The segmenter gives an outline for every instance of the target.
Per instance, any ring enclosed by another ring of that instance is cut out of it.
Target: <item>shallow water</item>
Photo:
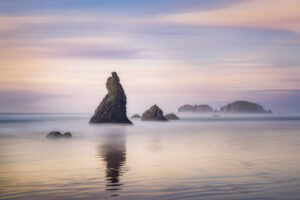
[[[210,116],[182,116],[182,120],[169,122],[142,122],[138,120],[133,120],[135,126],[103,125],[88,125],[88,116],[79,114],[0,114],[0,199],[129,199],[213,199],[217,200],[222,199],[300,199],[300,117],[294,116],[241,116],[222,116],[217,118]],[[51,130],[70,131],[73,135],[72,139],[49,140],[44,137]]]

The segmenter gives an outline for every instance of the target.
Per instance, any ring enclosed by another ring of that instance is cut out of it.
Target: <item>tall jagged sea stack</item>
[[[120,80],[116,72],[112,72],[112,76],[107,79],[106,86],[108,92],[100,104],[95,111],[94,116],[90,119],[90,123],[94,124],[99,123],[115,123],[132,124],[132,122],[127,118],[126,109],[126,104],[127,102],[125,93],[121,84],[120,85]]]

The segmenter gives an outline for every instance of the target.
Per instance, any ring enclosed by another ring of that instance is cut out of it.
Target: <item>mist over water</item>
[[[222,115],[218,116],[208,115],[179,115],[182,120],[166,122],[142,122],[138,120],[133,120],[134,126],[108,125],[88,125],[89,115],[83,114],[0,114],[0,199],[141,199],[282,199],[298,199],[300,195],[300,119],[299,115],[288,116],[278,115]],[[55,130],[63,132],[70,131],[74,138],[68,139],[49,140],[45,138],[48,132]]]

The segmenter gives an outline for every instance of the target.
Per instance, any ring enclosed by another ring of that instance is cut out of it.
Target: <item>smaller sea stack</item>
[[[179,120],[180,118],[174,114],[173,113],[169,113],[171,114],[167,114],[163,116],[168,120]]]
[[[142,118],[143,121],[166,121],[168,120],[164,117],[163,112],[157,105],[153,105],[151,108],[143,113]]]

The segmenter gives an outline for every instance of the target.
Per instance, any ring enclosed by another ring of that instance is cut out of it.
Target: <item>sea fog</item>
[[[132,120],[134,126],[110,125],[88,125],[90,114],[0,114],[0,199],[156,199],[284,199],[298,199],[300,195],[300,119],[299,115],[281,115],[267,114],[261,115],[179,114],[180,120],[167,122],[143,122],[139,120]],[[45,138],[49,131],[72,132],[73,138],[52,140]]]

